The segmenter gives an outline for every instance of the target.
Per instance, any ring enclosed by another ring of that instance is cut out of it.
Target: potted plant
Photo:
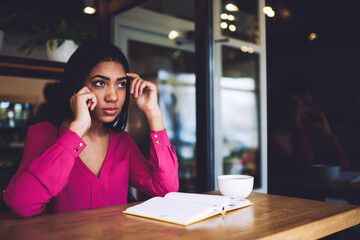
[[[4,41],[4,32],[12,28],[11,23],[10,25],[10,20],[14,18],[17,14],[4,15],[0,14],[0,53],[1,53]]]
[[[68,22],[63,19],[57,22],[51,22],[45,23],[43,27],[39,27],[34,25],[32,27],[36,33],[36,36],[29,39],[22,44],[17,50],[22,52],[25,51],[27,56],[31,54],[34,49],[46,45],[46,50],[48,59],[53,61],[57,61],[66,62],[79,45],[86,39],[91,37],[95,37],[94,34],[81,32],[76,29],[69,26]]]

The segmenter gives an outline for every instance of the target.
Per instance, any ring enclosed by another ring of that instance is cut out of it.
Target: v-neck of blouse
[[[103,176],[106,176],[106,172],[109,153],[109,148],[110,150],[112,146],[112,142],[111,137],[112,134],[110,129],[108,129],[109,135],[109,142],[106,154],[101,168],[99,173],[99,177],[97,177],[95,173],[90,170],[82,160],[79,155],[75,160],[75,164],[90,180],[94,181],[98,181],[102,180]],[[66,131],[60,125],[61,131],[61,135]]]

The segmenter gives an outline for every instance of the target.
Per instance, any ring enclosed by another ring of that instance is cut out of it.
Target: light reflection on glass
[[[228,1],[222,0],[221,10],[222,14],[221,13],[220,17],[222,21],[227,23],[229,27],[221,27],[223,35],[229,37],[258,44],[259,44],[259,20],[258,5],[258,1],[238,1],[236,7],[237,11],[229,10],[227,6],[229,6]]]
[[[168,38],[172,40],[179,36],[179,33],[176,31],[170,31],[168,35]]]
[[[239,9],[236,5],[229,3],[230,4],[226,4],[225,8],[227,9],[225,10],[232,11],[239,11]]]
[[[275,12],[274,11],[271,7],[268,6],[263,8],[263,12],[269,17],[274,17],[275,16]]]

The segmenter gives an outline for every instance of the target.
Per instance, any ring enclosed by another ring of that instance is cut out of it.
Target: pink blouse
[[[23,160],[4,193],[4,200],[8,207],[19,216],[26,217],[41,214],[46,208],[46,212],[64,212],[108,206],[127,203],[128,184],[147,194],[163,196],[168,192],[177,191],[179,187],[178,176],[178,164],[176,154],[168,138],[166,130],[151,132],[150,159],[146,160],[128,133],[124,131],[118,133],[110,131],[110,140],[107,152],[102,168],[98,177],[86,166],[79,156],[87,145],[77,134],[70,130],[64,131],[60,128],[59,138],[57,138],[58,128],[49,122],[42,122],[31,126],[28,129],[23,156]]]

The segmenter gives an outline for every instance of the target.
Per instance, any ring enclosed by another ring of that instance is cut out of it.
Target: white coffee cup
[[[311,172],[312,176],[312,180],[315,182],[326,184],[332,183],[338,177],[340,170],[340,166],[336,166],[323,164],[315,164],[313,165],[312,166]]]
[[[221,175],[217,177],[217,182],[220,193],[225,196],[230,196],[234,197],[243,198],[243,199],[249,196],[253,188],[254,181],[254,177],[249,175]]]

